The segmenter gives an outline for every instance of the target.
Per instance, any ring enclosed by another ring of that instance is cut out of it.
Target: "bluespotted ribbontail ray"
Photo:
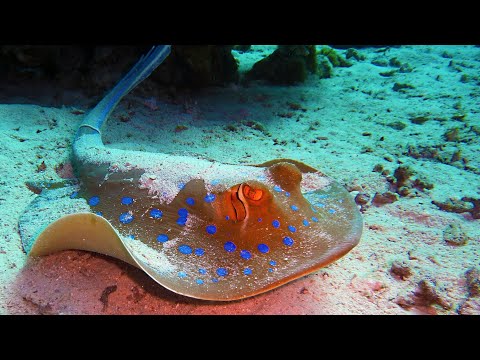
[[[144,56],[98,105],[87,114],[76,135],[73,145],[73,163],[78,182],[69,182],[44,189],[21,217],[19,227],[24,248],[32,256],[40,256],[67,249],[87,250],[113,256],[141,269],[161,285],[179,294],[206,300],[235,300],[259,294],[317,270],[341,257],[358,244],[362,230],[362,218],[351,196],[341,185],[314,168],[295,160],[279,159],[256,165],[233,165],[186,156],[105,148],[99,130],[114,108],[125,95],[152,72],[169,54],[170,46],[157,46]]]

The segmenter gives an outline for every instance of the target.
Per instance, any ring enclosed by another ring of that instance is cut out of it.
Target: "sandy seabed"
[[[26,181],[57,180],[67,175],[72,138],[83,117],[78,110],[88,111],[88,100],[77,94],[78,102],[73,105],[54,107],[26,99],[14,99],[0,106],[0,299],[0,314],[11,314],[480,314],[480,220],[473,217],[471,212],[455,213],[442,210],[431,201],[444,202],[449,199],[480,198],[480,48],[472,46],[402,46],[387,49],[367,48],[358,50],[365,60],[350,59],[352,67],[335,67],[331,78],[321,79],[312,75],[304,84],[296,86],[237,85],[181,94],[174,103],[165,96],[145,97],[134,92],[126,97],[113,113],[103,132],[105,144],[115,148],[200,156],[226,163],[259,163],[277,158],[292,158],[309,164],[344,184],[354,197],[362,192],[371,196],[363,210],[364,230],[360,244],[342,258],[319,271],[258,296],[235,302],[209,302],[183,297],[161,287],[139,270],[117,260],[87,252],[67,251],[38,259],[28,259],[22,248],[17,224],[19,217],[37,195],[25,186]],[[399,166],[408,167],[417,184],[432,184],[432,189],[410,188],[409,194],[392,203],[373,205],[371,201],[375,194],[392,190],[388,180]],[[254,46],[252,51],[237,55],[242,72],[275,47]],[[452,244],[451,227],[456,228],[458,244]]]

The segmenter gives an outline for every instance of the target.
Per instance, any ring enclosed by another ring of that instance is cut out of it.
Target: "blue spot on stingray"
[[[204,283],[205,282],[201,279],[197,279],[196,282],[196,283],[200,285]]]
[[[308,220],[304,219],[302,222],[304,226],[309,226],[309,224]]]
[[[188,205],[192,205],[191,206],[195,204],[195,200],[192,198],[190,197],[186,199],[186,202]]]
[[[129,197],[122,197],[121,200],[121,204],[125,205],[129,205],[133,203],[133,198]]]
[[[168,241],[169,238],[168,237],[166,234],[161,234],[157,236],[157,241],[163,243],[167,241]]]
[[[271,268],[268,269],[269,272],[273,272],[273,269]]]
[[[194,252],[195,254],[195,255],[199,256],[203,256],[205,252],[203,248],[197,248],[197,250],[196,248]]]
[[[272,224],[274,228],[278,228],[280,226],[280,222],[278,220],[274,220],[273,219]]]
[[[134,220],[134,216],[129,212],[124,212],[126,213],[122,213],[119,217],[119,221],[124,224],[126,224],[130,223]]]
[[[216,271],[217,275],[220,276],[226,276],[228,273],[227,269],[223,268],[218,268]]]
[[[183,183],[179,183],[178,185],[178,189],[181,190],[184,188],[185,184]]]
[[[186,254],[187,255],[192,253],[192,248],[190,246],[186,245],[180,245],[178,248],[178,249],[182,254]]]
[[[185,226],[187,219],[187,217],[179,217],[176,222],[177,224],[181,226]]]
[[[220,180],[218,179],[214,179],[213,181],[212,179],[211,185],[214,186],[220,183]]]
[[[260,222],[262,221],[262,218],[258,218],[257,221]]]
[[[182,209],[179,209],[177,213],[179,216],[180,217],[187,217],[188,215],[188,210],[184,208],[180,208]]]
[[[277,185],[274,186],[274,191],[279,192],[280,192],[283,190]]]
[[[103,213],[101,211],[98,211],[94,213],[99,216],[103,216]]]
[[[88,200],[88,204],[91,206],[95,206],[99,204],[100,200],[101,199],[97,196],[93,196]]]
[[[262,253],[268,253],[269,251],[269,247],[265,244],[259,244],[257,247],[258,250]]]
[[[318,222],[319,221],[317,217],[312,217],[311,220],[315,222]]]
[[[163,212],[160,210],[156,208],[154,208],[150,210],[150,217],[152,217],[154,219],[158,219],[162,217],[163,216]]]
[[[247,260],[251,258],[251,253],[247,250],[241,250],[240,255],[243,259]]]
[[[206,274],[206,270],[202,268],[201,268],[197,271],[199,271],[199,273],[203,275]]]
[[[128,239],[133,240],[134,240],[135,236],[134,238],[134,235],[131,234],[127,236]]]
[[[219,280],[216,278],[212,278],[212,282],[217,283],[218,283]]]
[[[215,194],[208,194],[204,197],[204,201],[208,203],[210,203],[214,201],[216,197]]]
[[[181,271],[179,273],[178,271],[178,275],[180,278],[184,278],[188,276],[187,275],[185,272]]]
[[[321,203],[317,203],[316,205],[321,208],[325,208],[325,204]]]
[[[290,197],[290,193],[289,192],[285,192],[285,195],[286,197]]]
[[[294,226],[290,225],[289,224],[288,229],[292,232],[296,232],[296,228]]]
[[[229,220],[230,218],[227,214],[225,217],[226,220]]]
[[[74,192],[70,195],[70,197],[71,199],[76,198],[78,194],[78,192],[76,191]]]
[[[294,242],[292,238],[288,237],[284,237],[283,242],[286,246],[292,246]]]
[[[244,274],[246,275],[250,275],[252,274],[252,270],[249,268],[245,268],[244,270]]]
[[[225,243],[224,246],[225,251],[230,252],[232,252],[236,250],[236,245],[232,242],[229,241]]]
[[[332,214],[333,214],[337,211],[334,209],[329,209],[328,212]]]
[[[206,226],[206,229],[207,233],[211,234],[215,234],[217,230],[215,225],[210,225]]]
[[[298,207],[295,205],[291,205],[291,209],[294,211],[298,211]]]
[[[312,206],[311,205],[311,210],[315,213],[319,212],[316,210],[318,209],[316,209]]]
[[[276,261],[272,260],[268,263],[272,266],[275,266],[277,264]]]

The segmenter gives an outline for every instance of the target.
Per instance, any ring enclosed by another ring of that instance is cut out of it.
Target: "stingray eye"
[[[248,185],[244,185],[243,188],[243,193],[245,197],[251,200],[257,201],[261,199],[263,195],[263,191],[259,189],[254,189],[252,188]]]

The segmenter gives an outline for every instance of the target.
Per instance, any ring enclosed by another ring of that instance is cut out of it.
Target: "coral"
[[[469,296],[472,297],[479,297],[480,295],[480,271],[476,268],[472,267],[465,272],[465,276],[467,283],[467,288],[469,292]]]
[[[366,58],[364,55],[360,54],[357,50],[353,48],[348,48],[350,49],[347,49],[345,56],[347,60],[353,57],[355,60],[360,61],[365,60]]]
[[[394,76],[397,72],[397,70],[389,70],[391,71],[381,72],[378,74],[382,76],[385,77],[389,77]]]
[[[385,124],[388,126],[396,130],[403,130],[407,125],[404,123],[400,121],[396,121],[391,123]]]
[[[388,67],[388,63],[385,59],[381,59],[377,58],[373,60],[372,59],[371,63],[376,66],[383,67]]]
[[[322,58],[320,58],[317,70],[317,73],[320,78],[328,78],[332,77],[333,70],[328,59]]]
[[[480,199],[476,199],[468,197],[464,197],[460,200],[456,199],[449,199],[443,202],[433,200],[432,203],[444,211],[456,213],[470,213],[474,219],[480,219]]]
[[[174,130],[176,133],[184,131],[188,129],[188,127],[184,125],[177,125]]]
[[[249,71],[245,75],[244,81],[248,82],[254,80],[264,80],[273,84],[282,85],[292,85],[296,83],[300,83],[305,81],[309,73],[317,73],[316,50],[315,45],[281,45],[274,52],[267,57],[255,63]]]
[[[415,124],[421,125],[430,120],[430,117],[427,115],[423,115],[419,116],[415,116],[411,118],[410,119],[411,122]]]
[[[467,243],[469,238],[463,229],[459,224],[449,224],[443,233],[443,240],[451,245],[459,246],[464,245]]]
[[[172,47],[171,53],[162,66],[155,71],[152,75],[152,79],[157,82],[167,85],[172,85],[179,87],[196,88],[210,86],[219,86],[238,81],[239,77],[238,70],[238,65],[235,59],[231,53],[232,46],[219,46],[211,45],[201,46],[177,45]]]
[[[362,206],[367,204],[368,203],[370,199],[370,195],[367,193],[358,193],[355,197],[355,201],[357,204]]]
[[[394,172],[393,176],[396,178],[396,186],[399,188],[403,186],[407,185],[407,181],[410,179],[413,174],[413,172],[409,167],[405,166],[399,166]]]
[[[245,120],[247,121],[242,121],[242,124],[253,129],[258,131],[262,133],[266,136],[271,136],[271,135],[266,127],[262,124],[258,122],[251,120]]]
[[[334,68],[335,67],[348,67],[352,66],[352,63],[346,60],[333,49],[328,47],[323,47],[319,52],[320,55],[322,55],[326,56]]]
[[[413,68],[407,63],[405,63],[400,66],[399,71],[401,73],[409,73],[413,71]]]
[[[430,159],[435,159],[435,160],[439,158],[439,151],[440,145],[432,146],[425,146],[419,145],[418,147],[411,145],[407,146],[407,151],[406,155],[411,157],[415,159],[423,158]]]
[[[443,135],[443,137],[446,141],[451,142],[459,142],[460,140],[459,134],[460,128],[456,127],[446,131]]]
[[[412,85],[405,83],[401,83],[395,82],[394,86],[392,88],[394,91],[399,92],[403,92],[407,89],[412,89],[416,88]]]
[[[232,49],[240,52],[247,52],[251,49],[251,45],[234,45]]]
[[[398,195],[392,192],[388,191],[382,194],[377,192],[374,196],[372,200],[372,204],[377,206],[381,206],[383,205],[392,203],[399,200]]]
[[[396,67],[401,67],[402,65],[402,63],[395,57],[394,57],[389,60],[389,66]]]
[[[391,190],[404,197],[412,194],[412,190],[417,189],[423,191],[432,189],[435,186],[417,177],[413,177],[414,173],[409,167],[405,166],[399,166],[394,172],[392,177],[387,177],[387,181],[391,182]]]
[[[445,298],[441,293],[435,281],[431,279],[424,279],[419,282],[416,289],[414,293],[416,297],[415,305],[426,306],[430,306],[436,304],[442,307],[447,310],[452,308],[452,306]]]
[[[391,266],[390,271],[392,274],[404,280],[412,275],[412,272],[409,266],[405,262],[395,261],[394,261]]]

